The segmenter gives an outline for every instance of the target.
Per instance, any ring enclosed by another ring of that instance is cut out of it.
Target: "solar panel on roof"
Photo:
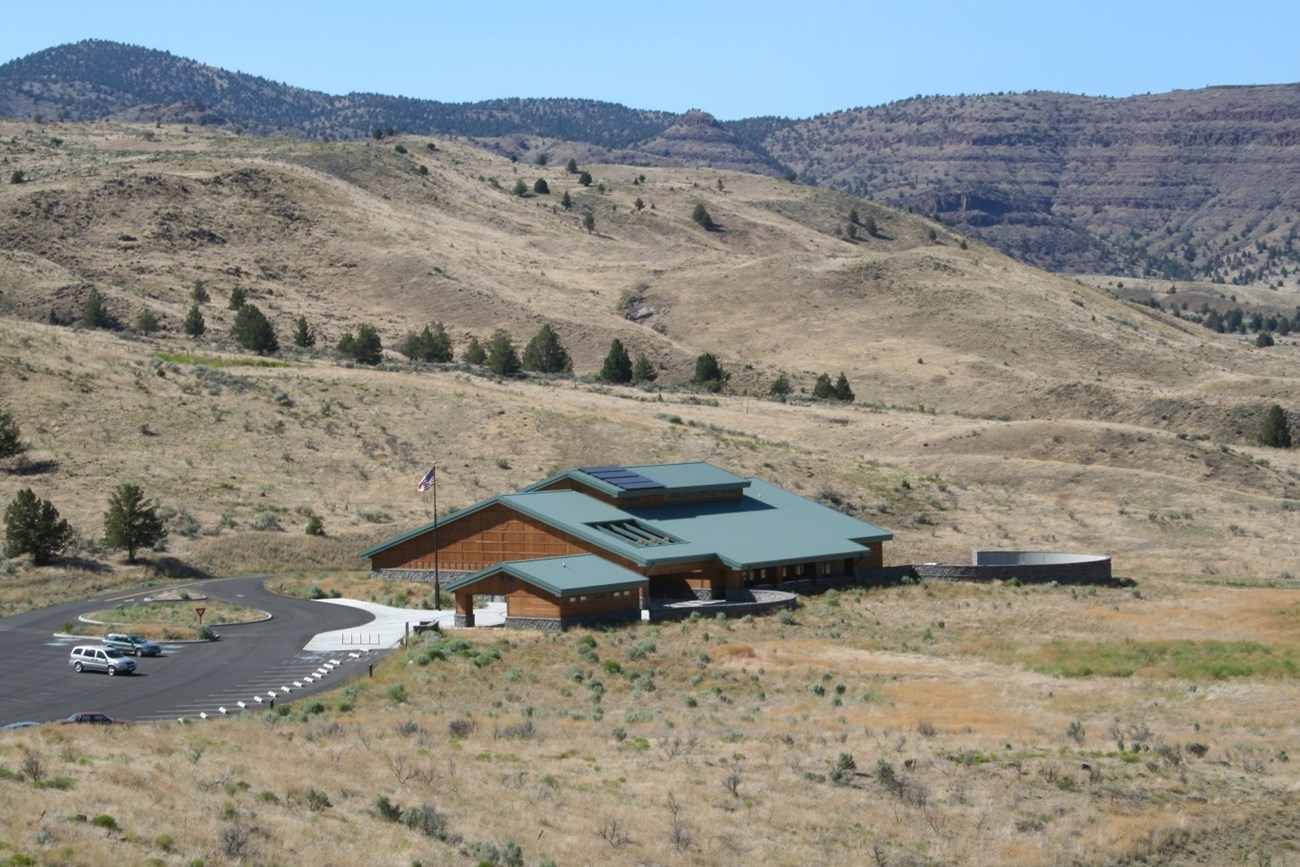
[[[580,471],[622,489],[631,491],[657,489],[665,487],[662,483],[650,479],[639,473],[622,466],[612,466],[580,467]]]

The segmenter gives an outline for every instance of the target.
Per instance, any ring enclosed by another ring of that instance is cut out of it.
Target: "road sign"
[[[201,623],[203,616],[206,611],[206,607],[196,606],[195,610]]]

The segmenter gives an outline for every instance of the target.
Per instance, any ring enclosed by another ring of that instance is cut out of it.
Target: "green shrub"
[[[402,816],[402,809],[397,805],[391,802],[386,795],[381,794],[375,797],[374,804],[376,812],[382,819],[392,822],[396,822],[400,820]]]
[[[402,811],[401,821],[408,827],[435,839],[447,840],[447,826],[446,819],[433,807],[428,804],[407,808]]]
[[[111,831],[117,830],[119,826],[115,819],[111,816],[106,814],[101,814],[95,816],[91,821],[91,825]]]
[[[399,683],[389,686],[386,693],[388,699],[393,702],[401,704],[407,702],[407,692],[404,684]]]

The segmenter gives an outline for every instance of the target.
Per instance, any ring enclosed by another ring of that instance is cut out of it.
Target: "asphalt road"
[[[137,672],[129,676],[74,672],[67,660],[72,645],[96,642],[55,637],[66,623],[84,614],[159,592],[159,588],[110,595],[0,619],[0,724],[23,720],[43,722],[60,719],[78,711],[99,711],[132,721],[165,720],[218,715],[224,706],[227,713],[239,713],[241,701],[254,710],[269,709],[272,695],[281,703],[339,686],[349,679],[367,675],[367,666],[384,651],[307,651],[303,649],[316,633],[359,626],[371,620],[371,615],[359,609],[282,597],[263,589],[264,575],[194,582],[192,593],[270,612],[272,620],[242,625],[212,625],[221,637],[219,641],[192,643],[162,642],[162,656],[137,659]]]

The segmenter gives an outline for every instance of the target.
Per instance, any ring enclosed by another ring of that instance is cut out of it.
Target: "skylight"
[[[679,544],[681,540],[675,538],[664,532],[633,519],[620,520],[590,524],[591,527],[626,543],[641,547],[648,547],[664,545]]]

